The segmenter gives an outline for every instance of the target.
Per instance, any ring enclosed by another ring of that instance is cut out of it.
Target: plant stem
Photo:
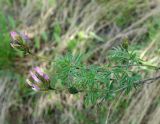
[[[38,59],[42,60],[46,62],[51,62],[51,58],[49,59],[45,57],[39,56],[35,55],[37,54],[30,53],[30,55],[36,59]]]
[[[138,66],[136,67],[140,66],[138,67],[143,66],[150,67],[155,69],[158,70],[160,69],[160,67],[154,66],[155,65],[142,64],[141,65],[137,64],[130,64],[128,65],[116,65],[111,67],[111,68],[120,67],[127,67]]]

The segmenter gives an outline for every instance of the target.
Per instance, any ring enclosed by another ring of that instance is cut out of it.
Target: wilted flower
[[[28,43],[29,39],[28,36],[22,33],[17,33],[19,32],[12,31],[11,33],[10,31],[11,41],[10,43],[11,47],[12,47],[21,51],[24,51],[26,53],[30,53]]]
[[[50,89],[50,81],[49,76],[42,71],[39,67],[34,67],[36,68],[32,68],[34,69],[30,71],[29,76],[29,78],[25,81],[27,82],[29,86],[31,86],[33,90],[38,91],[46,91]]]

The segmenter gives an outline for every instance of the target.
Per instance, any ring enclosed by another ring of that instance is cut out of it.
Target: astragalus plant
[[[139,57],[134,51],[130,51],[129,48],[128,41],[124,39],[124,42],[118,47],[111,50],[108,55],[108,63],[101,65],[97,65],[93,64],[89,65],[82,63],[83,54],[73,55],[68,53],[63,56],[58,56],[52,62],[52,59],[48,60],[51,64],[50,64],[48,69],[44,69],[45,71],[40,67],[35,67],[29,72],[29,76],[26,80],[27,83],[33,90],[41,92],[47,91],[64,92],[76,95],[76,94],[83,95],[86,104],[102,103],[105,100],[112,100],[121,92],[129,93],[133,88],[137,88],[141,85],[146,83],[150,83],[160,78],[160,76],[150,78],[146,79],[142,79],[142,72],[144,67],[155,70],[159,70],[159,67],[151,65],[139,58]],[[11,46],[15,49],[17,49],[24,52],[24,54],[29,55],[29,54],[34,57],[37,55],[32,54],[29,49],[27,42],[28,39],[26,35],[21,35],[24,33],[11,32]]]

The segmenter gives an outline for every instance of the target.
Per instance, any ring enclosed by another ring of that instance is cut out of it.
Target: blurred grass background
[[[135,90],[126,96],[122,93],[113,101],[107,101],[100,106],[85,106],[83,100],[83,96],[75,96],[63,93],[59,94],[53,93],[35,93],[25,86],[25,80],[28,70],[33,66],[37,64],[48,68],[50,63],[35,59],[30,56],[24,57],[22,54],[11,49],[9,45],[10,40],[9,33],[10,31],[15,30],[26,32],[32,41],[32,51],[39,56],[51,57],[55,57],[70,52],[73,54],[80,53],[84,54],[83,62],[87,64],[92,64],[92,63],[100,65],[107,63],[107,51],[118,45],[127,37],[129,40],[131,49],[134,49],[139,54],[141,58],[159,66],[160,62],[160,0],[64,0],[0,0],[0,74],[0,124],[82,124],[160,124],[160,86],[158,82],[148,85],[146,85],[139,90]],[[156,75],[160,74],[159,71],[144,75],[144,77]]]

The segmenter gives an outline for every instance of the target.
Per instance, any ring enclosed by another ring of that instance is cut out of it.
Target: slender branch
[[[152,78],[150,78],[136,82],[135,82],[135,84],[145,84],[146,82],[148,85],[149,83],[153,83],[155,81],[160,79],[160,75]],[[150,81],[150,82],[149,81]],[[149,82],[149,83],[148,82]]]
[[[127,65],[118,65],[112,66],[112,68],[119,67],[129,67],[138,66],[136,67],[140,66],[138,67],[143,66],[150,67],[155,69],[158,70],[160,69],[160,67],[155,66],[153,65],[141,64],[142,65],[136,64],[129,64]]]
[[[150,78],[144,80],[140,80],[140,81],[134,82],[134,84],[137,84],[137,85],[142,85],[142,84],[149,84],[149,83],[153,83],[155,81],[160,79],[160,75],[156,77]],[[113,92],[118,92],[121,91],[125,89],[128,87],[128,85],[125,86],[116,90],[113,90]],[[149,81],[150,81],[150,82]],[[149,82],[149,83],[148,83]]]

